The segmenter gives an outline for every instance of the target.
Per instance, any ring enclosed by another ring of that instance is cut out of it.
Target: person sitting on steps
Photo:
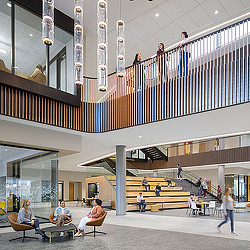
[[[140,192],[138,196],[137,197],[137,204],[139,207],[139,211],[141,212],[145,212],[146,204],[141,192]]]
[[[156,196],[160,196],[161,188],[160,183],[159,185],[159,181],[158,184],[156,186],[155,190]]]
[[[148,183],[147,177],[144,177],[143,181],[142,179],[142,186],[144,186],[147,193],[147,187],[150,192],[150,185]]]
[[[172,183],[171,179],[168,174],[166,174],[165,181],[166,183],[167,181],[169,187],[170,185],[171,187]]]

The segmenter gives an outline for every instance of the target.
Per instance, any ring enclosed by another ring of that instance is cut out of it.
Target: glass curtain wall
[[[37,217],[48,219],[51,212],[57,205],[57,153],[45,151],[14,147],[0,145],[0,208],[4,210],[8,213],[17,213],[19,210],[23,199],[27,198],[31,200],[31,207]],[[5,226],[7,221],[0,220],[0,227]]]
[[[46,59],[48,55],[50,59],[50,71],[49,86],[64,91],[74,94],[75,88],[73,78],[73,35],[65,31],[58,27],[55,27],[55,39],[54,43],[49,50],[49,55],[46,54],[46,47],[42,41],[42,18],[36,15],[16,4],[12,5],[11,1],[1,0],[0,5],[0,70],[1,70],[11,73],[13,67],[13,73],[21,77],[46,85]],[[10,26],[14,27],[13,32]]]

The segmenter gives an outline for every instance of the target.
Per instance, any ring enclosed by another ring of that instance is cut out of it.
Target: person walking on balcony
[[[219,224],[217,228],[218,232],[221,232],[220,228],[223,224],[227,223],[229,216],[231,223],[231,232],[233,235],[237,235],[237,234],[234,230],[234,201],[232,197],[232,192],[231,188],[227,187],[225,189],[225,195],[223,197],[223,208],[225,217],[224,221]]]
[[[206,179],[205,177],[202,183],[202,187],[204,196],[206,198],[207,191],[208,187],[207,184]]]
[[[161,188],[160,183],[159,185],[159,181],[158,184],[156,186],[155,190],[156,196],[160,196]]]
[[[200,178],[197,183],[198,192],[198,196],[202,196],[202,178]]]
[[[189,51],[189,46],[185,44],[188,43],[190,40],[186,31],[183,31],[181,34],[182,43],[181,41],[178,46],[179,46],[180,50],[180,63],[178,67],[179,69],[179,73],[180,77],[189,75],[188,74],[188,62],[191,55]]]
[[[182,178],[181,171],[182,173],[182,168],[178,163],[177,166],[177,178],[181,178],[180,179]]]
[[[147,177],[145,176],[142,181],[142,186],[146,187],[145,188],[146,193],[147,191],[147,187],[150,192],[150,186],[148,182]]]
[[[146,204],[146,203],[143,197],[141,191],[137,197],[137,204],[139,207],[139,211],[141,212],[145,212]]]

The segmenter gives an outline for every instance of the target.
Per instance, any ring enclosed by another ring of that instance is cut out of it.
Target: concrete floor
[[[27,240],[24,246],[20,241],[12,242],[7,241],[12,238],[20,235],[20,233],[14,231],[10,228],[4,228],[0,229],[0,249],[21,249],[25,246],[26,249],[40,249],[45,247],[49,249],[56,249],[60,248],[73,249],[143,249],[147,248],[156,249],[213,249],[217,248],[222,249],[250,249],[250,213],[246,213],[236,214],[235,228],[239,235],[235,236],[231,236],[229,223],[222,227],[222,233],[217,233],[216,227],[222,219],[201,216],[197,217],[190,217],[185,214],[186,209],[177,209],[173,210],[168,210],[157,213],[148,212],[144,213],[131,212],[124,216],[116,216],[114,211],[109,211],[104,224],[99,230],[107,232],[107,235],[97,235],[95,239],[93,236],[86,236],[72,240],[65,237],[61,239],[56,236],[53,243],[50,245],[46,242],[41,242],[41,239],[37,240]],[[90,208],[74,207],[70,207],[73,217],[73,223],[77,225],[80,219],[87,214]],[[41,227],[46,227],[51,224],[42,224]],[[93,228],[87,228],[88,232]],[[28,232],[28,234],[33,234],[33,232]]]

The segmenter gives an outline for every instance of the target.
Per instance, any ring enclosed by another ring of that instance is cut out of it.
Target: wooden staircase
[[[138,177],[126,176],[126,189],[127,211],[138,211],[137,198],[139,192],[141,192],[147,204],[146,210],[150,210],[151,206],[149,205],[158,204],[159,209],[178,208],[186,208],[188,199],[190,195],[190,192],[185,191],[180,187],[175,186],[175,182],[172,182],[172,186],[168,188],[168,184],[164,180],[164,178],[152,177],[148,177],[147,179],[150,186],[150,191],[146,192],[144,187],[142,185],[142,181],[143,177]],[[158,182],[161,184],[162,190],[159,197],[157,197],[154,191],[156,186]],[[116,176],[107,176],[107,177],[111,184],[115,187],[116,185]]]

